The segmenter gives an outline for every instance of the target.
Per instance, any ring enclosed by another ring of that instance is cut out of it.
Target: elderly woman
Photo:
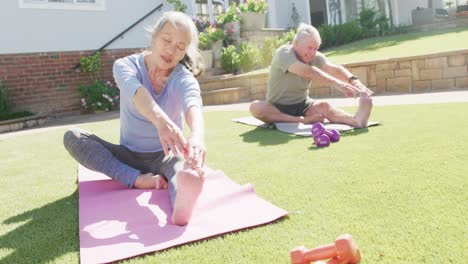
[[[87,168],[103,173],[131,188],[168,188],[173,208],[172,223],[184,226],[189,221],[196,201],[202,189],[205,159],[204,124],[199,84],[194,77],[204,70],[197,50],[198,42],[198,32],[190,17],[178,12],[165,12],[152,29],[150,50],[119,59],[114,64],[113,71],[115,80],[120,90],[120,116],[121,120],[119,145],[112,144],[94,135],[80,129],[71,129],[64,134],[64,144],[69,153],[80,163]],[[184,118],[190,129],[190,134],[186,139],[181,132]]]

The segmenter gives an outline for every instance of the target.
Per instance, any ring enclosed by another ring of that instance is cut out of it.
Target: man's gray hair
[[[318,41],[319,44],[321,44],[321,38],[319,33],[317,29],[313,26],[308,24],[303,23],[299,23],[301,24],[298,26],[297,32],[295,36],[293,41],[296,42],[300,42],[306,38],[307,36],[311,36],[314,40]]]

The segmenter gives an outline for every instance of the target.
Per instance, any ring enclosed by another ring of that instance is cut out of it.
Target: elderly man
[[[280,46],[274,55],[270,69],[267,92],[267,101],[254,101],[250,107],[250,111],[254,117],[267,123],[280,122],[294,122],[307,123],[322,122],[325,118],[334,123],[346,124],[355,127],[366,127],[372,108],[372,101],[370,97],[373,92],[366,87],[344,67],[330,63],[323,54],[317,51],[321,43],[319,32],[312,25],[300,24],[293,42]],[[323,84],[333,85],[339,89],[347,96],[359,96],[359,106],[357,112],[353,115],[335,107],[324,101],[315,101],[308,96],[308,88],[311,81]]]

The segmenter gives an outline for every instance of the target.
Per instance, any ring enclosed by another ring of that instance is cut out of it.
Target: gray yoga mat
[[[268,124],[261,121],[251,116],[244,117],[233,119],[231,120],[234,122],[264,128],[275,128],[281,132],[293,134],[306,137],[312,136],[311,132],[312,124],[294,123],[280,123]],[[334,129],[342,132],[351,130],[356,128],[348,125],[330,123],[325,121],[324,125],[326,129]],[[381,122],[371,121],[368,123],[368,127],[375,126]]]

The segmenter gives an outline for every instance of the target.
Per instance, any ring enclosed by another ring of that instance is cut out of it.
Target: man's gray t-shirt
[[[298,60],[294,51],[292,43],[287,43],[278,48],[273,57],[270,69],[267,90],[267,102],[285,105],[287,105],[299,103],[305,100],[308,96],[308,89],[310,81],[292,73],[288,72],[288,68]],[[326,56],[319,52],[318,51],[310,64],[311,66],[322,67],[327,61]]]

